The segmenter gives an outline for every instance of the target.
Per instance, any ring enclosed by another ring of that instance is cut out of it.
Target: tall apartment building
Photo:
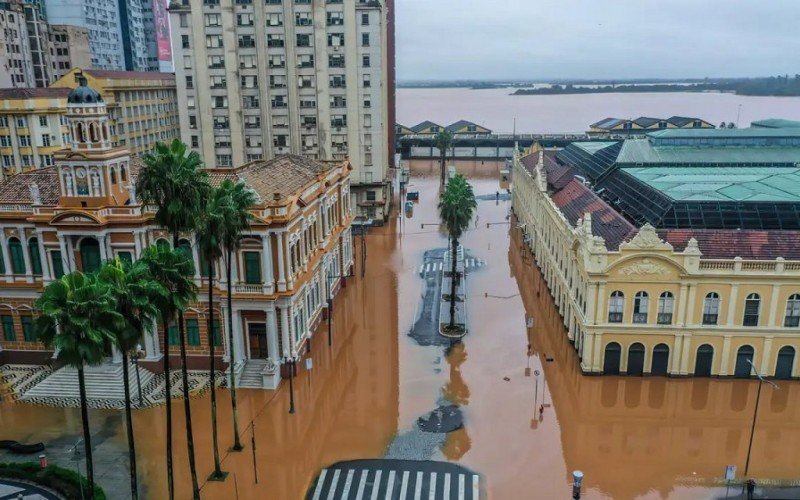
[[[302,154],[317,159],[342,159],[348,156],[354,170],[351,175],[355,204],[359,215],[383,219],[388,214],[390,162],[390,114],[394,105],[390,95],[388,44],[388,16],[393,2],[354,0],[183,0],[181,4],[171,6],[172,43],[179,100],[183,104],[179,110],[182,139],[203,156],[207,164],[219,168],[230,168],[251,161],[286,153]]]
[[[44,16],[41,5],[35,2],[25,2],[22,4],[27,28],[28,40],[34,81],[32,86],[41,87],[45,87],[50,84],[53,79],[49,26]]]
[[[158,66],[155,44],[155,28],[153,24],[153,4],[148,0],[45,0],[48,21],[53,24],[64,24],[84,27],[88,30],[92,59],[91,64],[94,68],[118,70],[143,71],[157,70]]]
[[[22,4],[17,2],[0,2],[0,57],[0,88],[25,88],[34,86],[34,75],[27,28],[24,10]]]
[[[89,44],[89,37],[88,30],[82,27],[66,25],[50,25],[50,35],[52,50],[53,79],[57,80],[61,78],[73,68],[92,68],[92,56]]]

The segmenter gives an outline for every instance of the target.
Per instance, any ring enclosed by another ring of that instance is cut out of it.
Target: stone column
[[[685,326],[686,313],[687,299],[687,284],[681,284],[680,287],[678,298],[676,311],[677,315],[676,320],[676,326],[680,327]]]
[[[689,375],[689,362],[691,350],[691,344],[692,334],[683,334],[683,351],[681,356],[680,375]]]
[[[594,333],[586,330],[583,334],[583,351],[581,359],[581,364],[583,369],[590,372],[594,371],[593,362],[594,336],[595,337]]]
[[[724,338],[722,351],[721,358],[721,363],[719,373],[720,376],[724,376],[728,375],[730,353],[731,349],[731,335],[724,335],[723,338]]]
[[[583,315],[586,323],[592,325],[596,324],[596,314],[597,288],[597,284],[590,283],[587,288],[586,298],[585,296],[584,299],[586,302],[586,311],[584,315]]]
[[[738,284],[731,285],[730,297],[727,306],[727,316],[726,325],[730,326],[734,324],[736,307],[738,302]]]
[[[135,251],[134,260],[138,260],[141,256],[143,250],[142,249],[141,234],[139,231],[135,231],[137,232],[134,232],[134,243]]]
[[[122,360],[122,356],[121,352],[116,346],[112,344],[111,349],[112,347],[112,358],[111,362],[114,364],[121,364]]]
[[[287,356],[294,354],[294,347],[291,339],[290,324],[289,316],[290,316],[290,306],[285,306],[280,309],[282,333],[284,350],[284,355]]]
[[[291,259],[291,255],[289,251],[289,235],[288,230],[284,235],[284,252],[288,259],[286,260]],[[287,268],[288,278],[286,284],[286,288],[283,289],[289,288],[289,289],[293,287],[293,276],[291,270],[291,266],[287,261]]]
[[[97,236],[99,244],[100,257],[102,262],[105,262],[108,258],[106,243],[107,235],[105,234],[101,234]]]
[[[21,245],[25,267],[25,276],[28,283],[33,283],[33,271],[32,264],[30,256],[27,236],[24,228],[18,226],[19,238]]]
[[[152,321],[144,335],[144,340],[146,357],[144,358],[148,361],[155,361],[161,359],[160,349],[158,335],[158,325],[156,321]]]
[[[592,371],[598,373],[602,372],[601,358],[603,350],[602,349],[602,334],[594,334],[594,343],[592,365]]]
[[[698,323],[695,320],[695,312],[694,314],[696,298],[697,290],[697,285],[694,283],[689,283],[688,286],[688,297],[686,307],[686,314],[684,320],[685,325],[693,325]]]
[[[269,357],[277,363],[280,363],[281,354],[279,350],[278,331],[274,303],[270,307],[266,308],[266,316],[267,338],[268,343]]]
[[[773,374],[771,365],[769,365],[773,342],[773,336],[769,336],[764,338],[763,351],[760,364],[757,367],[758,371],[765,376]]]
[[[770,298],[770,305],[767,326],[782,327],[784,322],[776,323],[777,318],[778,302],[780,295],[780,284],[773,284],[771,293]]]
[[[272,250],[270,233],[266,233],[262,235],[262,245],[263,275],[264,279],[265,293],[270,294],[274,292],[274,271],[272,263]]]
[[[2,247],[2,251],[3,259],[5,270],[6,281],[13,282],[12,264],[10,254],[8,243],[8,240],[3,229],[0,229],[0,244]]]
[[[70,261],[67,246],[66,240],[64,235],[59,234],[58,237],[61,255],[62,265],[63,269],[65,273],[70,273]]]
[[[222,335],[223,347],[223,361],[230,362],[230,350],[228,330],[228,317],[227,315],[231,313],[224,305],[220,304],[220,319],[221,323],[220,334]]]
[[[42,271],[42,280],[46,283],[52,280],[52,273],[50,267],[49,258],[44,246],[43,237],[43,233],[39,230],[35,230],[35,235],[37,239],[38,246],[40,259],[40,263]]]
[[[608,319],[606,309],[605,311],[606,291],[605,283],[599,283],[597,291],[597,308],[595,312],[595,324],[600,324],[607,323]]]
[[[192,250],[193,266],[195,270],[194,276],[195,280],[199,282],[201,278],[200,268],[200,260],[199,256],[198,245],[196,241],[191,246]]]
[[[278,275],[278,291],[286,291],[285,267],[286,263],[286,256],[289,254],[284,252],[284,240],[286,233],[282,232],[277,232],[276,235],[277,239]]]
[[[243,337],[241,315],[241,311],[234,306],[233,311],[233,331],[234,343],[233,347],[235,355],[235,359],[237,363],[240,363],[246,359],[243,344]]]
[[[669,373],[674,374],[679,374],[683,349],[683,341],[685,340],[681,334],[675,334],[673,340],[673,346],[671,350],[672,357],[669,370]]]

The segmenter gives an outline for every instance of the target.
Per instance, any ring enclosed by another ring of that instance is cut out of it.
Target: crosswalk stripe
[[[436,496],[436,484],[437,474],[436,472],[432,472],[430,476],[429,499],[430,500],[435,500]]]
[[[444,474],[443,483],[443,498],[446,500],[450,500],[450,473],[446,473]]]
[[[363,470],[361,475],[360,477],[359,486],[357,491],[356,500],[362,500],[368,474],[368,470]]]
[[[407,495],[408,481],[410,473],[409,471],[404,471],[403,473],[401,487],[400,496],[399,500],[405,500]]]
[[[415,489],[414,500],[421,500],[421,492],[423,477],[423,473],[421,472],[417,472],[416,476]]]
[[[393,490],[396,471],[392,469],[389,473],[386,492],[385,500],[392,500],[392,496]]]
[[[318,479],[317,485],[314,493],[313,500],[319,500],[323,489],[323,485],[325,478],[327,474],[327,469],[323,469]]]
[[[327,498],[329,500],[333,500],[334,498],[335,493],[338,481],[341,472],[342,471],[338,469],[334,471],[334,472],[331,484],[329,491],[329,494]]]
[[[343,499],[347,499],[349,495],[350,487],[351,489],[352,481],[354,476],[355,470],[351,469],[348,472],[345,482],[345,485],[342,493],[342,497]]]
[[[381,482],[382,471],[377,469],[372,488],[371,500],[377,500]]]
[[[459,474],[459,487],[458,496],[459,500],[464,499],[465,497],[465,478],[464,474]]]
[[[479,497],[479,476],[477,475],[473,475],[472,482],[473,497],[472,498],[477,500]]]

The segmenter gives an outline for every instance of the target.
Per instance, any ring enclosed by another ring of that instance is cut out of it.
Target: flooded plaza
[[[458,168],[469,176],[479,198],[476,222],[461,241],[470,256],[485,263],[468,270],[469,334],[456,346],[424,342],[410,334],[426,315],[426,252],[447,247],[446,234],[437,227],[438,165],[427,161],[414,163],[408,191],[420,191],[420,200],[411,213],[401,214],[365,236],[366,272],[361,278],[361,237],[356,237],[356,272],[334,301],[333,346],[329,346],[324,322],[311,342],[312,369],[302,366],[294,385],[296,413],[289,415],[289,384],[284,382],[279,391],[237,390],[244,452],[227,452],[233,440],[228,391],[218,390],[220,444],[224,470],[232,473],[225,482],[205,482],[213,468],[208,395],[191,400],[198,468],[204,498],[302,499],[319,470],[337,461],[384,457],[401,443],[404,452],[431,459],[456,462],[481,475],[484,494],[491,499],[570,498],[572,470],[585,472],[583,498],[712,498],[726,494],[722,477],[727,464],[744,471],[758,381],[746,380],[584,376],[546,286],[510,217],[510,200],[495,195],[500,189],[497,163],[466,162]],[[763,386],[750,459],[750,472],[753,477],[789,483],[800,475],[800,381],[781,381],[779,390]],[[0,402],[0,439],[48,443],[51,462],[75,468],[70,454],[55,452],[74,443],[81,434],[79,410],[30,406]],[[111,498],[127,498],[127,444],[121,410],[91,410],[91,424],[97,453],[95,467],[99,481]],[[134,413],[140,483],[147,498],[166,498],[163,406]],[[459,406],[464,426],[431,443],[414,437],[418,420],[446,402]],[[190,486],[180,400],[174,403],[177,498],[189,498]]]

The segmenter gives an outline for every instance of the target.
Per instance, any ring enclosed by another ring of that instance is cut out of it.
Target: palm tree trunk
[[[446,149],[442,149],[440,152],[440,188],[444,190],[445,182],[445,173],[446,153]]]
[[[213,261],[209,257],[208,262],[208,294],[209,314],[208,318],[209,364],[210,393],[211,407],[212,431],[214,470],[211,478],[218,479],[223,478],[218,448],[217,413],[215,378],[215,338],[213,329],[214,323],[213,294]]]
[[[122,354],[123,362],[123,375],[127,432],[127,436],[129,449],[129,469],[131,489],[131,494],[132,500],[138,500],[137,472],[134,434],[131,410],[131,403],[129,381],[129,359],[127,350],[123,350]]]
[[[451,285],[450,300],[450,320],[449,327],[452,332],[455,326],[455,313],[457,281],[458,280],[457,271],[457,256],[458,240],[454,237],[452,238],[451,261]]]
[[[228,320],[229,349],[230,367],[230,383],[232,410],[234,434],[234,444],[232,448],[233,451],[242,451],[243,447],[240,441],[238,421],[238,415],[235,380],[235,357],[233,327],[232,292],[233,288],[232,277],[232,249],[228,248],[227,253],[226,271],[227,279],[227,298]]]
[[[87,400],[83,364],[77,367],[78,372],[81,412],[84,444],[84,448],[86,463],[86,472],[88,481],[89,493],[89,498],[94,499],[94,479],[91,437],[89,423]]]
[[[187,444],[191,479],[192,483],[193,499],[199,500],[200,496],[196,470],[191,413],[187,365],[186,342],[186,336],[183,310],[178,310],[178,322],[182,378],[186,433],[187,437]],[[177,249],[179,241],[177,232],[173,234],[173,248]]]
[[[174,500],[173,454],[172,443],[173,439],[172,418],[172,404],[171,385],[169,361],[169,318],[164,317],[162,321],[164,329],[163,350],[163,369],[165,376],[165,385],[166,425],[166,451],[167,473],[169,500]]]

